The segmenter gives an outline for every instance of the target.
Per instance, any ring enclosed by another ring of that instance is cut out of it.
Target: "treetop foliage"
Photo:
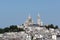
[[[22,28],[18,28],[17,25],[11,25],[11,26],[3,28],[0,28],[0,33],[11,32],[15,32],[26,31]],[[47,26],[45,24],[45,26],[48,30],[49,28],[58,29],[58,28],[57,24],[55,27],[53,24],[51,24]]]
[[[24,31],[24,29],[16,27],[18,26],[16,25],[11,25],[11,26],[3,28],[4,29],[0,28],[0,33],[11,32],[17,32]]]
[[[47,26],[45,24],[45,26],[48,30],[49,28],[58,29],[58,28],[57,24],[55,27],[53,24],[51,24]]]

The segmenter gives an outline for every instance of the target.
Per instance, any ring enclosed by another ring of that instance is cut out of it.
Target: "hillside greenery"
[[[11,32],[17,32],[24,31],[24,29],[22,28],[18,28],[17,25],[11,25],[11,26],[3,28],[0,28],[0,33]]]
[[[49,26],[45,25],[45,26],[48,30],[49,28],[58,29],[59,28],[58,25],[55,26],[52,24],[48,25]]]
[[[11,32],[15,32],[26,31],[22,28],[18,28],[17,25],[11,25],[11,26],[3,28],[0,28],[0,33]],[[52,24],[48,25],[49,26],[45,25],[45,26],[48,30],[49,28],[58,29],[58,26],[57,25],[55,26]]]

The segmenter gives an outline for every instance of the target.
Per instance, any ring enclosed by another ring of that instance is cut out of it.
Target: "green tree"
[[[10,28],[10,32],[16,32],[18,30],[17,25],[11,25]]]
[[[12,25],[11,24],[10,29],[17,29],[17,25]]]
[[[0,33],[4,33],[4,31],[1,27],[0,29]]]
[[[22,28],[18,28],[18,32],[22,31],[26,31]]]
[[[54,26],[55,25],[51,24],[47,26],[50,28],[54,28]]]
[[[52,24],[51,24],[47,26],[46,25],[44,26],[48,29],[51,28],[55,29],[59,27],[57,25],[55,26]]]
[[[5,27],[4,30],[4,32],[9,32],[10,28],[9,27]]]
[[[58,28],[57,24],[54,29],[58,29]]]

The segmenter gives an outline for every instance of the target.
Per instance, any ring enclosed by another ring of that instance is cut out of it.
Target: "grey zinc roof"
[[[35,26],[33,27],[39,27],[39,25],[37,24],[32,24],[27,26],[31,27]]]

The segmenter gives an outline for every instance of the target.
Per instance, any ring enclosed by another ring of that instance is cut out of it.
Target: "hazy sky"
[[[52,24],[60,26],[60,0],[0,0],[0,27],[6,27],[10,25],[19,25],[23,23],[24,23],[27,18],[29,14],[31,15],[35,23],[36,23],[38,13],[38,11],[41,17],[41,21],[42,20],[44,24]]]

